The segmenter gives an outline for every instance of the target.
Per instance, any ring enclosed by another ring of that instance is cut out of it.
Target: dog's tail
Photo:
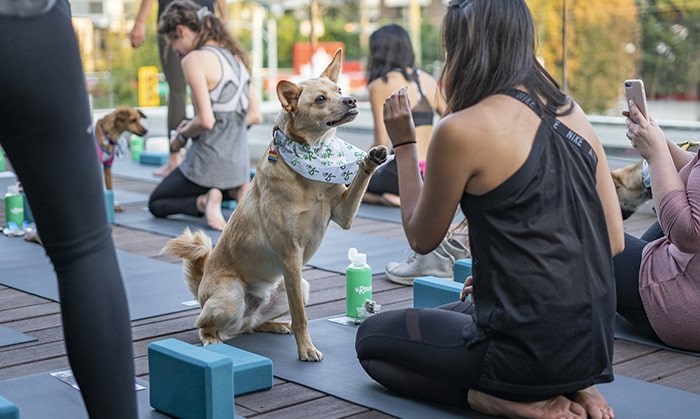
[[[193,233],[187,227],[181,235],[172,239],[167,242],[161,251],[161,254],[168,254],[179,257],[183,259],[183,268],[186,282],[194,296],[198,297],[198,288],[203,276],[205,266],[212,249],[212,245],[211,238],[204,232],[200,230]]]

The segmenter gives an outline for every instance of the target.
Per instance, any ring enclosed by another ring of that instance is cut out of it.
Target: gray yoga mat
[[[368,263],[373,269],[374,274],[383,273],[385,266],[392,261],[400,262],[408,256],[408,243],[404,238],[398,239],[353,232],[352,230],[343,230],[338,227],[330,226],[319,249],[307,265],[332,272],[343,273],[349,264],[347,252],[350,247],[356,247],[360,253],[366,253]],[[147,231],[172,237],[179,236],[187,226],[192,230],[203,229],[212,239],[215,244],[222,233],[205,227],[206,221],[202,218],[178,215],[165,218],[157,218],[144,211],[115,214],[115,224],[131,228]],[[230,215],[230,210],[223,210],[226,217]]]
[[[676,348],[666,345],[659,341],[653,339],[642,334],[635,329],[634,326],[618,314],[615,319],[615,336],[616,338],[662,349],[676,352],[698,357],[700,357],[700,352],[689,351]]]
[[[144,203],[144,204],[148,202],[149,195],[145,193],[138,192],[120,189],[113,189],[115,202],[123,205],[130,204],[137,204]]]
[[[1,325],[0,326],[0,347],[8,346],[28,342],[35,341],[38,339],[31,336],[25,334],[6,327]]]
[[[0,395],[17,406],[22,419],[89,419],[81,397],[80,391],[68,384],[52,376],[47,372],[6,380],[0,382]],[[136,383],[147,388],[137,391],[137,400],[140,419],[153,418],[171,418],[150,408],[148,382],[137,378]]]
[[[155,176],[152,174],[160,168],[160,166],[142,164],[131,159],[125,156],[124,158],[116,159],[112,167],[112,172],[114,176],[116,176],[127,179],[138,180],[156,184],[161,182],[160,181],[164,178]]]
[[[147,209],[125,212],[115,214],[115,224],[121,226],[154,233],[172,237],[176,237],[183,233],[184,229],[188,227],[193,231],[200,229],[204,230],[212,239],[215,244],[222,233],[208,227],[204,217],[196,217],[185,215],[175,215],[162,218],[154,217]],[[228,220],[233,210],[223,209],[224,215]]]
[[[117,254],[128,300],[131,321],[191,309],[197,306],[185,284],[181,266],[117,250]],[[59,298],[57,282],[53,268],[41,245],[28,242],[20,238],[10,238],[3,236],[0,239],[0,264],[3,268],[0,283],[19,290],[58,302]]]
[[[393,223],[402,224],[400,209],[399,207],[393,207],[377,204],[362,203],[360,206],[356,215],[358,217],[371,219],[380,221],[393,222]],[[453,219],[453,224],[458,224],[463,221],[465,217],[459,209],[458,209]]]
[[[274,364],[274,376],[309,387],[345,400],[395,416],[403,418],[445,418],[456,417],[485,418],[490,417],[471,411],[448,408],[402,397],[390,392],[368,377],[357,361],[354,345],[356,327],[337,324],[326,319],[319,319],[309,322],[310,333],[315,345],[324,355],[323,361],[316,363],[298,361],[294,336],[262,333],[244,335],[228,341],[230,345],[270,358]],[[700,395],[617,375],[613,383],[598,386],[619,418],[641,418],[696,419],[700,408]]]

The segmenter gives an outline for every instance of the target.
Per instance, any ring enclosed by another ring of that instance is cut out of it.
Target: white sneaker
[[[442,242],[437,248],[428,254],[422,255],[414,253],[402,262],[392,262],[387,265],[385,269],[385,273],[388,279],[393,282],[404,285],[412,285],[416,277],[433,276],[446,279],[451,280],[453,276],[453,272],[454,258],[444,249]]]

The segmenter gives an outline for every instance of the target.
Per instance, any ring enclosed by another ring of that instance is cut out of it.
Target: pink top
[[[700,351],[700,168],[699,155],[678,172],[687,189],[670,192],[663,197],[657,210],[659,221],[666,236],[646,245],[642,254],[639,284],[640,296],[652,327],[659,337],[668,345],[687,350]]]

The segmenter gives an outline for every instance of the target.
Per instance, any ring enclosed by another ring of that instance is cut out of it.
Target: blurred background
[[[574,96],[589,115],[618,115],[625,108],[622,81],[628,78],[644,78],[652,115],[657,118],[697,121],[700,117],[698,102],[700,70],[700,0],[620,0],[613,2],[602,0],[529,0],[529,5],[538,27],[538,56],[569,94]],[[228,29],[250,52],[255,84],[263,100],[275,100],[274,87],[279,79],[305,78],[320,71],[334,50],[341,45],[345,52],[342,85],[361,101],[365,98],[365,73],[369,34],[385,23],[399,23],[411,34],[421,68],[438,76],[444,55],[440,40],[440,26],[447,0],[265,0],[252,1],[227,0]],[[81,48],[88,86],[94,109],[112,108],[119,105],[139,106],[160,106],[166,104],[167,86],[160,72],[156,39],[156,4],[147,20],[148,36],[146,43],[138,49],[131,49],[128,37],[140,0],[71,0],[74,24]],[[139,98],[139,82],[141,86],[141,102]]]

